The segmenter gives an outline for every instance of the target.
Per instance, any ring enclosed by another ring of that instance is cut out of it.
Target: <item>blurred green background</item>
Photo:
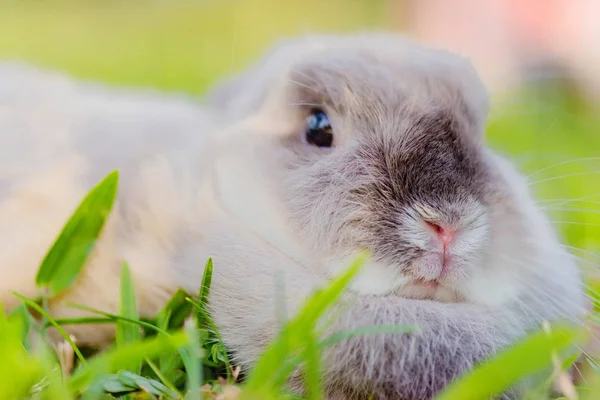
[[[79,78],[99,80],[116,85],[143,86],[200,94],[214,81],[246,66],[279,38],[311,32],[352,32],[371,29],[401,29],[404,16],[402,4],[393,0],[305,0],[301,1],[265,0],[103,0],[0,0],[0,59],[19,59],[65,71]],[[545,81],[512,88],[508,94],[496,95],[487,135],[490,145],[513,158],[526,174],[532,173],[533,188],[557,227],[564,234],[573,254],[581,259],[583,267],[597,268],[600,254],[600,132],[597,111],[560,81]]]
[[[77,76],[101,79],[111,83],[133,85],[150,85],[164,89],[200,92],[216,79],[242,67],[279,37],[314,31],[350,31],[357,28],[379,27],[387,24],[386,1],[376,0],[279,1],[275,0],[112,0],[99,1],[84,0],[0,0],[0,57],[21,57],[65,70]]]

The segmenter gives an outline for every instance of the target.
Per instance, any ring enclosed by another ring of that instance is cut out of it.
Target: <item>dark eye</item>
[[[320,147],[331,147],[333,142],[333,134],[331,125],[327,116],[323,111],[317,110],[313,110],[306,120],[307,127],[305,135],[307,143]]]

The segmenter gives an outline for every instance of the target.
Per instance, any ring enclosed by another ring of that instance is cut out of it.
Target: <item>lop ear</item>
[[[205,98],[209,105],[222,110],[229,114],[234,118],[243,117],[257,110],[266,99],[270,91],[275,89],[286,77],[294,63],[302,59],[308,53],[325,45],[314,40],[311,36],[300,37],[283,39],[277,42],[255,63],[237,74],[218,83],[209,90]]]
[[[262,65],[255,65],[243,71],[242,71],[231,77],[227,78],[213,86],[208,92],[205,99],[209,105],[230,114],[235,117],[242,117],[257,110],[260,106],[266,95],[268,83],[264,81],[263,74],[261,70]]]

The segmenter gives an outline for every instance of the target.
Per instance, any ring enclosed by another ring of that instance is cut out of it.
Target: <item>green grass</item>
[[[351,336],[387,332],[400,334],[411,331],[416,327],[398,326],[385,326],[354,332],[340,332],[324,339],[317,325],[326,311],[335,304],[349,282],[360,270],[366,255],[361,255],[345,272],[308,298],[296,316],[284,324],[278,336],[268,345],[244,382],[235,382],[236,378],[217,328],[206,311],[213,269],[212,259],[207,261],[199,293],[195,296],[178,291],[153,320],[139,320],[134,289],[126,262],[122,268],[118,314],[112,314],[82,306],[72,305],[99,315],[102,319],[85,318],[59,321],[54,321],[47,311],[47,302],[70,287],[79,275],[113,205],[118,176],[114,171],[97,184],[86,196],[66,224],[39,269],[37,284],[40,295],[36,298],[27,298],[15,292],[24,304],[7,315],[0,309],[0,346],[4,360],[1,377],[12,384],[0,386],[0,398],[12,399],[29,398],[69,399],[124,398],[143,398],[184,399],[216,398],[227,391],[234,392],[227,398],[244,399],[269,399],[298,398],[286,390],[286,381],[297,368],[303,369],[308,399],[323,399],[320,354],[324,347]],[[483,399],[501,392],[526,377],[535,376],[538,380],[535,390],[545,394],[553,380],[574,362],[573,351],[585,336],[584,331],[565,326],[553,326],[531,334],[491,360],[482,364],[448,387],[437,399]],[[112,323],[116,325],[116,337],[109,349],[84,355],[64,330],[62,326],[77,323]],[[56,328],[65,341],[53,348],[45,335],[48,327]],[[87,246],[80,246],[80,237],[84,239]],[[36,312],[42,319],[34,319],[32,312]],[[47,289],[60,287],[60,292]],[[36,346],[31,342],[37,337]]]
[[[236,388],[232,369],[217,329],[206,310],[213,266],[212,261],[207,261],[200,291],[196,297],[179,291],[151,322],[139,320],[134,289],[126,262],[122,268],[118,314],[110,314],[82,306],[78,307],[102,315],[105,320],[92,321],[88,318],[56,321],[48,314],[47,302],[67,289],[78,277],[113,205],[118,174],[112,172],[90,191],[67,222],[39,269],[37,284],[41,296],[31,299],[14,292],[24,304],[7,316],[2,309],[0,317],[0,348],[5,349],[3,381],[14,383],[3,388],[2,399],[22,398],[26,396],[57,399],[94,398],[113,396],[127,398],[128,394],[137,393],[136,398],[200,398],[206,391],[209,396],[215,396],[228,386]],[[315,331],[318,320],[336,300],[363,263],[360,258],[342,275],[309,299],[296,318],[285,325],[280,336],[266,349],[246,383],[239,387],[239,398],[276,399],[286,395],[284,385],[291,372],[303,362],[307,362],[309,374],[308,387],[312,398],[320,398],[322,392],[318,372],[320,346],[333,343],[331,339],[319,344]],[[86,358],[64,330],[62,324],[95,323],[116,323],[116,336],[112,347]],[[58,352],[52,349],[46,335],[48,327],[56,328],[65,341]],[[33,348],[30,331],[37,333],[42,340]],[[34,320],[32,310],[42,316],[41,321]],[[88,245],[79,246],[81,236]],[[215,376],[205,375],[205,369]],[[47,288],[61,288],[53,292]]]
[[[22,298],[23,305],[7,315],[0,310],[0,399],[33,398],[64,399],[80,398],[200,398],[199,391],[213,399],[223,392],[234,393],[232,398],[291,399],[281,386],[287,375],[299,363],[306,365],[309,399],[321,398],[319,349],[347,336],[372,332],[346,332],[319,342],[315,321],[334,303],[348,278],[360,268],[360,261],[349,267],[348,272],[309,299],[297,317],[290,321],[265,352],[252,374],[240,385],[217,330],[204,310],[213,269],[220,267],[207,260],[201,293],[178,292],[153,319],[139,320],[127,266],[123,266],[119,314],[87,309],[97,317],[54,321],[44,310],[49,299],[68,288],[84,266],[84,261],[111,208],[118,181],[117,172],[98,184],[75,213],[41,265],[36,282],[40,290],[40,298]],[[279,37],[317,30],[343,32],[360,28],[389,26],[390,20],[384,0],[282,2],[273,0],[152,1],[0,0],[0,58],[23,60],[66,71],[74,76],[127,86],[143,86],[201,94],[217,79],[241,68]],[[525,174],[531,174],[535,193],[589,276],[590,291],[599,285],[595,280],[600,257],[600,114],[560,87],[546,84],[526,86],[498,99],[488,126],[487,139],[490,145],[514,159]],[[579,333],[558,325],[549,331],[537,331],[451,386],[439,399],[481,399],[532,373],[543,372],[538,385],[527,396],[531,399],[548,399],[546,388],[573,360],[562,351],[581,339]],[[79,347],[64,333],[64,342],[56,348],[44,344],[45,330],[80,323],[115,324],[117,336],[111,348],[99,354]],[[585,387],[578,387],[580,398],[600,398],[600,368],[591,363]],[[409,327],[380,327],[382,331],[405,330]],[[41,320],[33,319],[32,312],[42,316]],[[33,342],[31,338],[42,337],[42,342]]]

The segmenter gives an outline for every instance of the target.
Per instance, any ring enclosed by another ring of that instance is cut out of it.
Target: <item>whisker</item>
[[[600,156],[597,156],[593,157],[588,157],[578,158],[560,162],[541,169],[532,173],[526,176],[528,177],[528,178],[539,174],[562,165],[565,165],[583,161],[595,161],[600,160]]]
[[[578,207],[563,207],[559,206],[557,207],[551,206],[547,208],[548,210],[557,211],[567,211],[584,213],[595,214],[600,214],[600,210]]]
[[[306,106],[314,107],[316,108],[323,107],[323,105],[322,104],[314,103],[307,103],[309,102],[303,103],[304,102],[300,102],[296,103],[289,103],[288,106],[299,106],[297,107]]]
[[[569,250],[580,251],[588,254],[594,257],[600,257],[600,255],[596,255],[595,253],[564,244],[559,244],[559,248],[546,246],[541,246],[540,248],[544,251],[568,257],[578,262],[584,263],[597,270],[600,266],[595,264],[590,261],[571,253]],[[518,241],[518,243],[527,244],[531,244],[535,245],[539,247],[538,243],[533,240],[526,240],[524,241]]]
[[[585,254],[591,256],[600,260],[600,254],[597,254],[593,252],[578,248],[579,247],[576,247],[564,244],[561,244],[561,246],[570,250],[577,251]]]
[[[600,193],[596,193],[594,194],[586,195],[579,197],[568,199],[541,199],[537,201],[538,203],[545,202],[550,202],[555,201],[560,202],[564,201],[573,202],[587,199],[600,197]],[[600,203],[600,202],[593,202],[596,203]]]
[[[575,199],[565,199],[561,200],[554,200],[553,202],[547,201],[546,200],[547,205],[541,205],[541,209],[551,209],[552,207],[561,206],[572,203],[590,204],[595,205],[600,205],[600,201],[595,201]],[[539,203],[541,204],[541,202],[537,202]]]
[[[316,79],[310,76],[304,72],[299,70],[296,68],[291,68],[291,72],[295,74],[297,74],[310,81],[317,84],[319,83]]]
[[[531,182],[530,181],[529,186],[538,185],[542,183],[548,182],[556,180],[563,179],[568,177],[581,176],[595,174],[600,172],[600,170],[591,170],[593,171],[589,171],[574,173],[566,174],[553,177],[540,180]]]
[[[582,372],[577,364],[578,363],[573,363],[572,366],[576,371],[577,373],[581,378],[581,379],[585,385],[588,385],[588,382],[586,378]],[[585,356],[588,358],[590,357],[586,354]]]
[[[301,87],[303,87],[312,91],[316,93],[319,93],[318,90],[305,84],[301,82],[295,81],[296,80],[289,79],[288,81],[291,83],[295,84]]]
[[[549,304],[556,310],[564,314],[570,315],[571,311],[567,307],[562,298],[560,302],[556,300],[540,287],[532,284],[526,286],[528,290],[535,295],[532,299],[538,301],[541,307]],[[504,255],[503,258],[512,263],[528,269],[528,271],[536,275],[541,275],[542,272],[530,267],[527,263]],[[569,316],[569,319],[579,323],[583,322],[579,316]],[[509,273],[513,274],[516,278],[520,279],[521,277],[517,272],[509,269]],[[583,281],[582,285],[585,287],[586,285]],[[587,293],[584,294],[588,297]]]
[[[570,221],[563,221],[551,220],[550,223],[569,225],[576,225],[587,226],[600,227],[600,223],[590,223],[586,222]]]
[[[542,288],[532,284],[527,285],[529,290],[537,294],[541,294],[547,298],[549,294],[545,292]],[[595,292],[595,290],[584,282],[573,278],[570,283],[576,283],[582,286],[581,288]],[[541,279],[545,278],[542,271],[539,271],[535,269],[529,269],[528,267],[528,272],[533,274],[535,278],[538,275]],[[589,300],[595,304],[599,301],[593,297],[585,290],[584,296]],[[527,268],[527,264],[518,262],[518,260],[507,258],[508,261],[513,262],[523,267]],[[511,273],[517,278],[522,278],[514,271],[508,271]],[[558,302],[556,304],[557,307],[564,307],[564,303]],[[549,300],[545,299],[544,304]],[[567,310],[562,309],[563,312]]]
[[[583,280],[586,281],[590,278],[595,278],[596,276],[600,276],[600,265],[591,262],[578,256],[566,251],[562,249],[557,249],[551,248],[549,249],[544,249],[544,251],[548,251],[552,253],[567,257],[572,260],[579,264],[583,264],[586,266],[579,266],[579,271],[581,272]],[[597,292],[591,286],[586,286],[594,292]],[[533,267],[527,266],[528,269],[533,270]]]

